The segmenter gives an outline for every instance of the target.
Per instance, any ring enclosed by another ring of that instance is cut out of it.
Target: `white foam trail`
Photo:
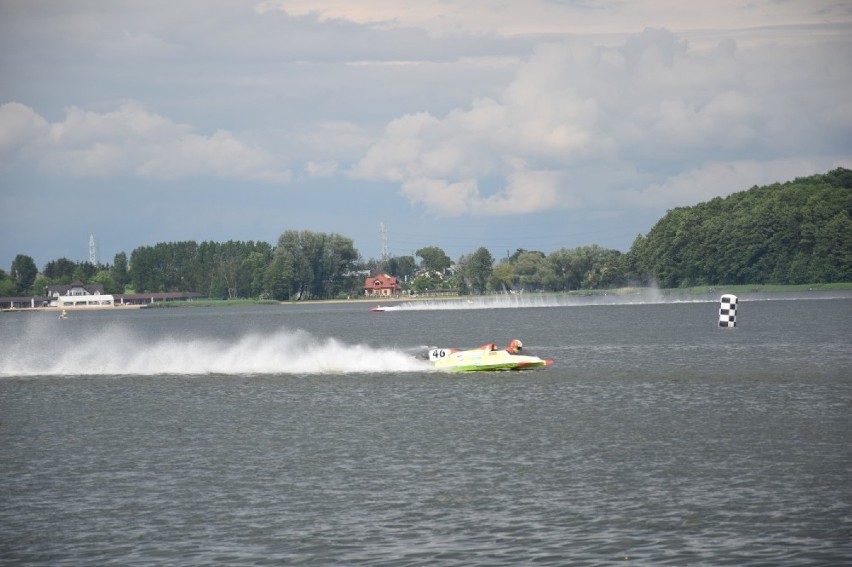
[[[224,374],[231,375],[256,374],[308,374],[374,372],[420,372],[432,370],[431,365],[400,350],[377,348],[364,345],[347,345],[335,339],[318,339],[303,331],[281,330],[268,335],[248,334],[229,340],[174,337],[146,341],[123,327],[114,327],[75,341],[61,341],[46,349],[33,348],[23,337],[6,351],[14,356],[0,355],[0,377],[22,376],[149,375],[171,374],[182,375]]]
[[[655,288],[641,288],[634,290],[619,290],[610,294],[596,295],[565,295],[528,293],[465,298],[441,299],[422,299],[400,302],[393,306],[386,306],[384,311],[411,311],[493,309],[543,307],[570,307],[593,306],[709,303],[718,301],[721,292],[708,290],[706,295],[701,293],[665,295]],[[840,299],[852,297],[852,292],[843,290],[834,292],[796,292],[784,293],[772,292],[762,293],[758,291],[749,293],[739,292],[740,300],[751,301],[796,300],[803,299]]]
[[[544,294],[516,294],[469,298],[437,300],[420,300],[398,303],[393,311],[452,310],[520,308],[541,307],[569,307],[595,305],[623,305],[701,302],[716,301],[718,296],[704,298],[686,297],[665,297],[656,290],[649,289],[631,293],[623,293],[608,295],[575,296]]]

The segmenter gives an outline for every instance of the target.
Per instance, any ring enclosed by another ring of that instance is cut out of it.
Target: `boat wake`
[[[0,357],[0,377],[51,376],[100,376],[207,375],[308,374],[434,371],[426,361],[416,359],[404,350],[346,344],[334,338],[321,339],[303,331],[282,329],[270,334],[247,334],[230,339],[210,338],[163,337],[148,340],[122,327],[104,329],[92,336],[56,342],[48,349],[33,348],[26,337],[19,338],[19,344],[6,345],[4,354]]]
[[[696,298],[682,298],[675,300],[666,297],[654,290],[645,291],[628,294],[572,296],[545,294],[523,294],[451,299],[431,299],[401,302],[391,307],[384,307],[383,311],[411,311],[489,309],[550,307],[574,307],[594,305],[624,305],[681,302],[694,302]],[[711,298],[697,298],[703,302]]]

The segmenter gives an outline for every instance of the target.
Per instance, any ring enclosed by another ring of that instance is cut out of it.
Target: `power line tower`
[[[97,266],[97,249],[95,241],[94,236],[90,234],[89,240],[89,244],[88,251],[89,249],[88,260],[90,264]]]
[[[382,222],[380,224],[381,254],[381,259],[384,264],[389,258],[387,226]]]

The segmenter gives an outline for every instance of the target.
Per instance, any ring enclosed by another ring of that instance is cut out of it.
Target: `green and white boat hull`
[[[533,356],[509,353],[506,349],[494,350],[487,348],[482,348],[467,350],[459,350],[447,348],[430,349],[429,359],[436,368],[456,372],[519,370],[538,368],[552,365],[553,361]]]

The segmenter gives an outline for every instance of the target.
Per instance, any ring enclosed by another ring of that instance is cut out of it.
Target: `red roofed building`
[[[365,280],[364,288],[366,296],[392,296],[401,293],[401,287],[396,277],[385,274],[370,277]]]

